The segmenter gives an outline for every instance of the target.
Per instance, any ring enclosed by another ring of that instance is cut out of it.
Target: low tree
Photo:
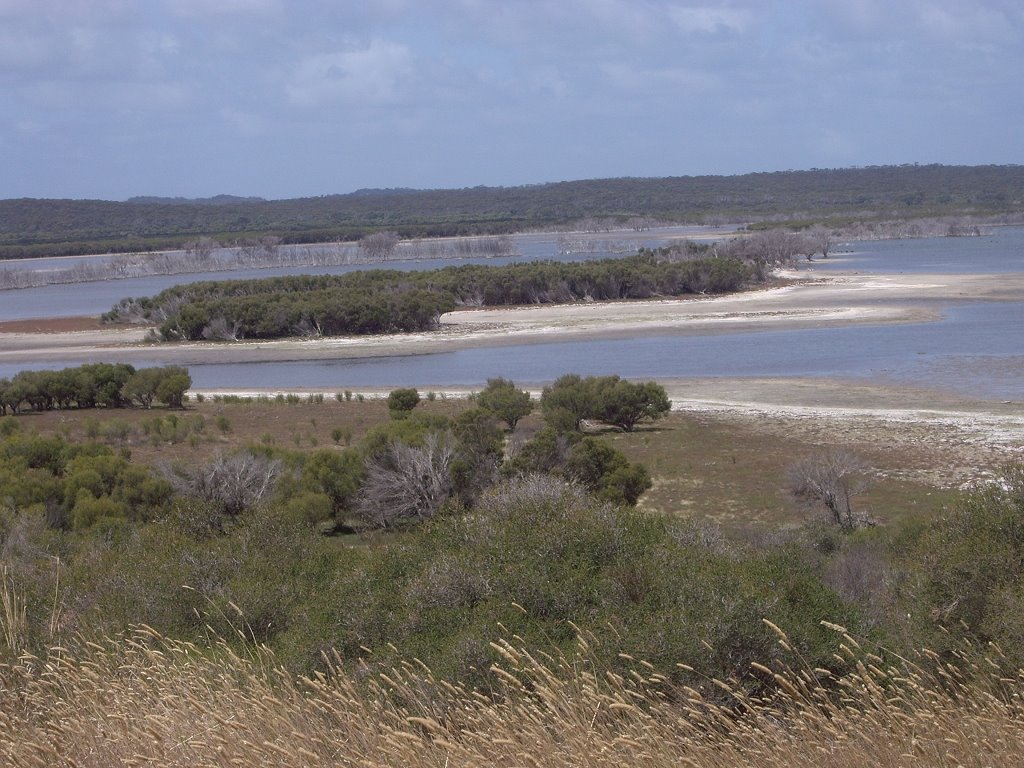
[[[543,389],[541,400],[541,408],[548,425],[560,431],[579,431],[583,421],[593,415],[595,408],[594,394],[590,385],[592,379],[585,380],[577,374],[565,374]]]
[[[142,368],[133,373],[123,386],[122,394],[127,400],[138,403],[142,407],[150,409],[157,396],[157,390],[163,377],[162,370],[158,368]]]
[[[671,410],[671,403],[663,386],[653,381],[640,383],[630,382],[614,376],[596,380],[597,416],[600,420],[618,427],[626,432],[631,432],[637,424],[646,419],[654,421],[662,417]]]
[[[613,447],[592,437],[585,437],[574,446],[568,457],[564,471],[567,478],[582,484],[601,499],[624,505],[634,506],[642,495],[652,484],[648,471],[639,463],[631,464],[622,453]]]
[[[420,401],[420,396],[418,390],[414,388],[399,388],[391,391],[387,399],[387,404],[391,417],[397,419],[405,418],[416,406]]]
[[[421,520],[434,516],[451,496],[453,487],[451,467],[455,454],[454,442],[450,435],[433,432],[427,435],[422,446],[413,446],[398,442],[392,443],[383,454],[373,457],[367,461],[364,482],[356,503],[357,510],[365,520],[375,525],[386,528],[401,520],[413,518]]]
[[[359,247],[368,259],[375,260],[387,260],[398,246],[399,241],[399,237],[396,232],[386,231],[384,232],[376,232],[362,237],[359,242]]]
[[[203,465],[185,468],[165,468],[165,475],[179,493],[200,499],[211,504],[226,518],[235,517],[256,506],[270,497],[282,472],[282,461],[247,452],[241,452],[231,455],[222,455]],[[218,521],[211,521],[211,528],[220,528],[222,523]]]
[[[179,366],[169,366],[161,369],[161,375],[155,391],[156,398],[171,408],[183,408],[185,394],[192,384],[192,380],[187,370]]]
[[[852,498],[868,489],[868,484],[862,474],[867,466],[859,457],[847,451],[830,451],[823,454],[804,458],[791,465],[787,472],[791,491],[795,498],[810,509],[824,509],[829,521],[844,530],[851,530],[871,523],[867,514],[855,512],[852,505]]]
[[[529,392],[518,389],[512,381],[504,378],[492,378],[487,381],[487,385],[477,396],[477,404],[482,408],[492,413],[507,424],[510,430],[514,431],[520,419],[529,414],[533,409],[533,404]]]

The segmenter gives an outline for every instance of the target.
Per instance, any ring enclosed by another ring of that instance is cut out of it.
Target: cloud
[[[702,6],[694,7],[673,6],[668,9],[668,15],[677,27],[685,33],[704,33],[711,34],[723,32],[728,33],[742,33],[747,31],[753,23],[754,16],[751,11],[739,8]]]
[[[601,68],[609,83],[618,89],[632,93],[648,95],[652,94],[677,95],[681,91],[689,92],[708,91],[718,87],[718,79],[712,74],[679,67],[672,67],[659,69],[651,68],[640,68],[619,62],[604,64]]]
[[[262,117],[253,113],[229,107],[223,107],[219,111],[221,117],[238,134],[245,137],[253,137],[265,135],[269,127],[267,121]]]
[[[275,15],[281,13],[284,9],[280,0],[165,0],[165,6],[169,13],[180,16],[199,18],[222,16],[256,16]]]
[[[129,111],[140,112],[177,110],[192,103],[192,91],[184,84],[173,82],[148,82],[120,81],[96,83],[83,88],[82,84],[63,81],[40,81],[26,89],[26,96],[29,102],[37,107],[52,110],[76,109],[85,113]]]
[[[375,39],[364,47],[331,53],[312,55],[301,60],[295,69],[286,88],[287,95],[292,102],[301,106],[313,106],[335,103],[386,105],[397,100],[414,74],[413,54],[405,44]]]

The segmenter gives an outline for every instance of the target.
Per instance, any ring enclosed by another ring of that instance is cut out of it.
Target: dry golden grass
[[[718,701],[703,700],[694,690],[674,688],[640,661],[626,678],[594,671],[584,638],[572,658],[535,655],[506,643],[497,644],[503,660],[492,695],[484,696],[440,681],[415,661],[382,675],[349,675],[334,664],[330,673],[306,679],[282,671],[264,649],[255,648],[245,658],[222,645],[208,650],[164,638],[144,627],[125,639],[52,650],[45,660],[27,655],[0,668],[0,755],[6,766],[405,766],[729,766],[1004,766],[1024,763],[1023,677],[1000,677],[997,659],[970,664],[971,683],[955,668],[922,654],[920,662],[886,666],[837,628],[839,647],[849,673],[838,678],[818,669],[756,667],[775,690],[770,699],[751,699],[722,681]]]

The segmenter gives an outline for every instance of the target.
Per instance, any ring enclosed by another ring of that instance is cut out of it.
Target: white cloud
[[[361,48],[306,57],[298,64],[286,89],[287,95],[296,105],[309,106],[338,102],[357,104],[385,104],[397,100],[414,73],[413,55],[408,47],[400,43],[376,39]]]
[[[752,25],[754,16],[751,11],[739,8],[700,6],[696,7],[674,6],[668,9],[668,15],[676,26],[685,33],[705,33],[710,34],[722,32],[733,33],[743,33]]]

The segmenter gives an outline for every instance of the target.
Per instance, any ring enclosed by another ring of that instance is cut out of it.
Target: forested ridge
[[[362,190],[348,194],[281,200],[221,196],[200,200],[145,197],[122,202],[96,200],[26,199],[0,200],[0,258],[103,252],[124,252],[178,247],[199,236],[211,236],[226,244],[271,234],[290,244],[356,239],[375,231],[390,229],[407,238],[510,232],[597,220],[619,226],[638,218],[685,223],[764,219],[774,217],[845,220],[881,217],[918,217],[951,214],[995,214],[1018,211],[1024,203],[1024,166],[982,166],[904,165],[744,174],[735,176],[694,176],[581,180],[522,186],[427,190]]]

